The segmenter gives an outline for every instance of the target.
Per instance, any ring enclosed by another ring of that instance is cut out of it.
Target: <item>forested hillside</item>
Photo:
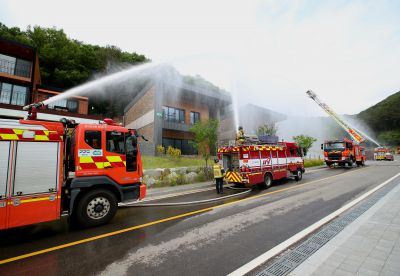
[[[400,145],[400,91],[399,91],[373,106],[359,113],[357,117],[366,123],[376,134],[380,142],[390,145]]]

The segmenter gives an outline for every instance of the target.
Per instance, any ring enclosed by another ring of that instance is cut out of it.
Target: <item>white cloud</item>
[[[240,102],[250,101],[282,112],[307,115],[324,114],[305,95],[306,89],[312,89],[340,113],[354,114],[399,90],[398,65],[400,58],[399,42],[400,32],[399,5],[392,2],[378,1],[327,1],[217,1],[107,1],[28,1],[8,0],[0,13],[8,25],[15,25],[25,28],[28,24],[62,28],[71,37],[90,43],[103,45],[114,44],[125,50],[143,53],[155,61],[169,60],[185,73],[200,74],[219,85],[240,95]]]

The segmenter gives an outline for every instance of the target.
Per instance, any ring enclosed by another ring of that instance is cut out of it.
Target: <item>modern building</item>
[[[57,89],[46,87],[41,82],[38,53],[36,49],[30,46],[0,38],[0,118],[22,118],[26,116],[26,112],[22,111],[22,107],[28,104],[45,100],[63,92]],[[78,118],[78,121],[85,121],[88,119],[99,119],[92,116],[88,115],[88,97],[71,97],[73,98],[58,101],[49,106],[45,109],[40,110],[39,119],[56,120],[61,117],[70,116]]]
[[[230,94],[213,86],[204,86],[184,81],[178,83],[163,81],[149,81],[148,85],[128,104],[124,111],[124,123],[126,127],[136,129],[148,139],[148,142],[140,141],[142,154],[155,155],[157,145],[162,145],[166,148],[169,146],[180,149],[183,155],[194,155],[198,153],[192,146],[193,135],[189,130],[192,125],[199,121],[211,118],[220,120],[223,120],[227,109],[231,104],[231,98]]]

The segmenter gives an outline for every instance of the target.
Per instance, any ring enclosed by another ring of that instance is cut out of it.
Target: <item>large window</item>
[[[11,57],[6,55],[0,54],[0,72],[10,74],[14,74],[15,68],[16,59],[15,57]]]
[[[48,106],[48,108],[57,110],[67,110],[71,112],[75,112],[75,114],[78,110],[78,101],[74,100],[69,100],[63,99],[50,103]]]
[[[14,75],[24,77],[30,77],[31,75],[31,67],[32,63],[29,61],[21,59],[17,59],[17,58],[6,55],[0,54],[0,72]]]
[[[12,85],[7,83],[0,83],[0,103],[9,104],[10,104],[11,97],[12,91]]]
[[[14,85],[13,90],[11,101],[11,104],[15,105],[19,105],[21,106],[25,105],[26,101],[27,91],[27,87]]]
[[[163,106],[163,116],[164,120],[172,122],[183,123],[185,123],[185,111],[181,109],[177,109],[177,108]]]
[[[7,83],[1,83],[0,81],[0,103],[17,105],[24,106],[26,103],[29,89],[28,88],[24,86],[14,85]]]
[[[193,125],[200,121],[200,113],[198,112],[190,112],[190,124]]]
[[[195,155],[197,154],[197,150],[195,149],[194,148],[191,140],[181,139],[163,138],[162,140],[162,144],[165,149],[166,149],[170,146],[174,148],[176,148],[180,149],[182,154],[185,155]]]

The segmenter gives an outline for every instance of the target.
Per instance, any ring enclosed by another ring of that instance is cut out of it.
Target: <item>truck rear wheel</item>
[[[261,189],[267,189],[271,187],[272,183],[272,178],[271,174],[267,173],[266,173],[264,177],[264,182],[258,184],[258,187]]]
[[[77,204],[76,212],[75,213],[77,222],[81,225],[85,227],[91,227],[101,225],[106,223],[112,219],[116,212],[118,207],[118,202],[116,196],[111,191],[104,189],[96,189],[86,193],[82,196]]]

